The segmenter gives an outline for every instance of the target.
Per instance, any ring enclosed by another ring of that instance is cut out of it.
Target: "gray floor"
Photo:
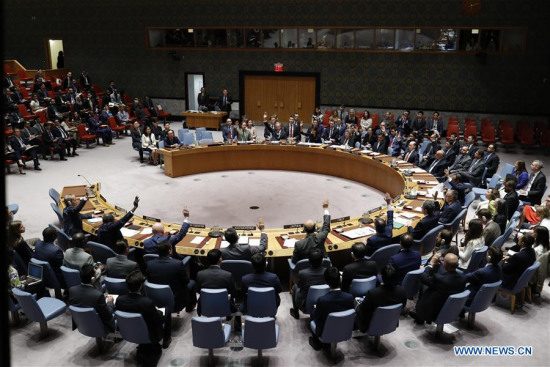
[[[171,180],[157,167],[139,164],[136,153],[130,149],[130,137],[119,140],[115,146],[79,150],[80,158],[69,158],[69,162],[42,162],[43,172],[28,171],[27,176],[7,175],[7,202],[18,202],[20,210],[15,218],[23,220],[27,228],[26,238],[38,236],[43,228],[56,220],[49,206],[48,188],[85,183],[77,174],[85,175],[91,182],[102,182],[102,191],[107,200],[123,207],[129,207],[135,194],[141,195],[142,200],[138,214],[157,216],[167,221],[181,221],[181,205],[188,205],[194,222],[210,225],[248,225],[263,215],[268,226],[276,227],[310,218],[317,219],[321,214],[320,201],[327,196],[331,201],[332,215],[348,214],[357,215],[381,202],[381,195],[374,190],[355,183],[328,177],[286,172],[236,171],[199,175]],[[548,366],[550,333],[550,288],[545,286],[541,298],[512,314],[507,310],[496,305],[477,316],[476,327],[470,330],[460,321],[452,325],[458,328],[451,340],[437,341],[432,336],[433,326],[417,326],[404,316],[397,331],[382,338],[382,348],[385,352],[382,358],[369,349],[366,337],[354,338],[337,346],[344,359],[336,364],[349,366],[370,365],[474,365],[521,365]],[[106,353],[99,355],[94,341],[72,330],[69,312],[49,323],[51,335],[39,341],[37,324],[23,324],[12,329],[11,345],[13,366],[93,366],[97,365],[122,366],[134,364],[135,346],[125,342],[112,345]],[[277,317],[281,332],[277,349],[264,351],[264,364],[271,366],[309,366],[334,364],[324,353],[313,351],[308,344],[309,333],[305,316],[299,322],[288,315],[291,302],[289,294],[284,292]],[[174,323],[172,344],[162,355],[159,366],[193,366],[206,364],[207,351],[194,348],[191,339],[190,318],[193,314],[182,313]],[[468,346],[533,346],[533,355],[528,357],[458,357],[453,354],[453,345]],[[255,350],[216,349],[219,365],[250,365],[256,363]],[[513,163],[516,159],[532,160],[536,156],[519,151],[514,154],[500,153],[501,161]],[[550,168],[550,159],[546,155],[542,160]],[[260,210],[249,210],[250,205],[260,205]],[[293,195],[291,187],[301,188]],[[222,134],[214,133],[215,140]]]

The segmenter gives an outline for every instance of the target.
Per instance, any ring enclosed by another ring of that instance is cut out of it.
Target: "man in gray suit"
[[[91,255],[84,251],[86,240],[85,236],[83,232],[78,232],[72,235],[71,247],[65,251],[64,256],[63,265],[70,268],[78,270],[85,264],[93,265],[94,261]]]
[[[472,162],[472,158],[468,155],[468,148],[466,145],[461,147],[460,152],[455,159],[453,163],[449,168],[449,170],[452,174],[453,171],[463,171],[468,170]]]
[[[128,246],[125,240],[119,240],[115,245],[114,249],[118,256],[110,258],[106,260],[105,276],[122,279],[125,279],[126,277],[131,271],[139,269],[137,263],[128,259],[127,256],[129,252]]]
[[[307,258],[313,249],[319,249],[325,258],[326,256],[326,251],[324,245],[329,232],[330,232],[330,215],[328,210],[329,202],[330,201],[326,200],[321,204],[324,210],[324,219],[322,228],[319,232],[315,233],[315,223],[311,220],[306,221],[304,225],[304,230],[306,233],[306,238],[300,240],[296,242],[292,258],[292,262],[295,264],[299,261]]]
[[[464,179],[464,182],[470,182],[473,186],[478,187],[481,185],[481,181],[485,168],[485,164],[483,161],[484,152],[481,148],[475,152],[474,158],[475,157],[470,166],[467,170],[460,170],[458,171]]]
[[[252,256],[257,253],[261,253],[265,252],[267,244],[267,235],[264,231],[265,226],[264,225],[263,219],[260,218],[258,226],[261,232],[261,237],[259,246],[257,247],[246,244],[239,244],[239,237],[236,230],[233,228],[229,228],[225,231],[224,236],[226,241],[229,242],[229,246],[221,250],[222,260],[245,260],[250,261]]]
[[[478,211],[478,217],[482,222],[484,227],[483,231],[483,235],[485,242],[486,246],[490,247],[494,240],[501,235],[500,225],[492,220],[492,215],[490,211],[485,208]]]

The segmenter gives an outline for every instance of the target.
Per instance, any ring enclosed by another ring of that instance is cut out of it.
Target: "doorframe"
[[[241,115],[244,114],[245,108],[245,98],[244,94],[245,86],[244,84],[246,76],[275,76],[300,77],[315,77],[315,107],[320,106],[320,84],[321,74],[318,72],[286,72],[264,71],[259,71],[239,70],[239,111],[241,111]]]
[[[202,75],[203,79],[203,87],[205,83],[205,73],[203,72],[186,72],[184,73],[185,87],[185,109],[188,110],[189,110],[189,102],[188,83],[188,75],[192,74],[195,75]],[[193,98],[195,98],[194,95]]]
[[[48,42],[51,40],[61,40],[63,43],[63,47],[64,59],[65,57],[65,53],[64,46],[65,45],[63,37],[51,36],[53,37],[50,37],[44,38],[45,51],[46,55],[45,60],[45,66],[41,69],[46,70],[53,69],[57,69],[57,67],[54,68],[52,64],[50,59],[51,55],[50,43]],[[65,59],[64,60],[65,65],[63,69],[67,68],[66,66],[67,64],[67,60]]]

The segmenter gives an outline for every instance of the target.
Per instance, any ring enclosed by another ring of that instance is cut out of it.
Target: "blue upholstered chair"
[[[35,299],[32,294],[23,291],[13,287],[12,291],[18,303],[28,319],[28,320],[40,323],[41,336],[45,336],[48,330],[47,326],[47,322],[63,314],[66,310],[66,304],[62,301],[58,299],[49,297],[44,297],[38,300]]]
[[[487,284],[483,284],[474,297],[470,305],[463,308],[468,314],[468,324],[471,328],[474,325],[476,313],[482,312],[488,308],[492,302],[494,298],[496,293],[502,282],[498,281],[496,282]]]
[[[213,349],[218,348],[223,348],[229,340],[231,329],[230,324],[222,324],[220,317],[192,317],[192,334],[193,346],[199,348],[208,349],[209,355],[209,365],[213,365],[214,358]]]
[[[457,319],[465,304],[467,300],[470,293],[469,289],[462,292],[449,296],[446,301],[439,313],[435,321],[436,325],[436,336],[440,336],[443,332],[444,324],[453,322]]]
[[[346,341],[350,339],[352,335],[355,318],[355,310],[353,309],[339,312],[333,312],[328,315],[323,330],[322,334],[319,338],[320,341],[324,343],[330,343],[330,353],[331,357],[334,357],[334,353],[338,342]],[[316,325],[315,321],[310,321],[310,328],[315,335],[316,329]]]
[[[243,345],[245,348],[256,349],[258,350],[258,357],[261,361],[262,355],[262,350],[274,348],[278,345],[279,327],[276,323],[274,317],[265,317],[261,318],[251,317],[246,317],[244,327],[242,330],[242,335]]]

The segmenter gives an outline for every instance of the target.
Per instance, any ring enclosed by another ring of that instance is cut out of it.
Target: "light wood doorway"
[[[315,73],[280,73],[270,72],[266,73],[252,72],[241,72],[240,79],[241,84],[240,91],[241,110],[251,119],[255,121],[262,121],[264,112],[268,112],[268,115],[277,114],[280,121],[286,122],[291,114],[298,113],[301,119],[306,123],[310,122],[310,118],[319,102],[319,74]]]

